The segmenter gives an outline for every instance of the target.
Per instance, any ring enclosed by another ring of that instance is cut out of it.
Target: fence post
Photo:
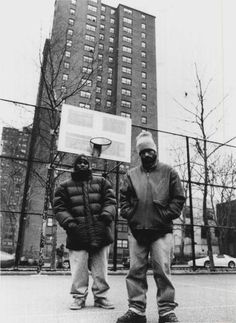
[[[189,196],[190,214],[191,232],[191,244],[193,263],[193,270],[197,269],[196,268],[195,257],[195,246],[194,229],[194,225],[193,212],[192,197],[192,193],[191,174],[190,160],[189,141],[189,137],[186,136],[186,140],[187,156],[188,177],[189,192]]]

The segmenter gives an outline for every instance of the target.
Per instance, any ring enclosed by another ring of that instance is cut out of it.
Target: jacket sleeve
[[[126,174],[124,178],[124,181],[120,190],[120,214],[123,218],[128,220],[134,208],[134,200],[137,200],[136,195],[131,182],[130,178],[128,174]]]
[[[74,222],[74,218],[69,211],[69,199],[67,191],[65,186],[64,185],[60,185],[56,190],[55,192],[53,204],[53,209],[56,219],[62,228],[67,229],[68,225],[70,222]]]
[[[101,213],[101,217],[106,223],[110,224],[114,219],[116,212],[117,203],[115,195],[114,190],[113,190],[110,182],[104,178],[102,178],[102,194],[103,200]]]
[[[170,198],[167,209],[166,208],[167,213],[166,215],[169,220],[172,220],[178,218],[181,214],[186,198],[185,198],[183,189],[181,181],[178,174],[175,170],[172,169],[170,176]]]

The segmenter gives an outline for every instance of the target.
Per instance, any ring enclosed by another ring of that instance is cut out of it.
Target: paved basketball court
[[[109,275],[109,279],[111,287],[110,294],[110,298],[116,306],[116,310],[107,310],[94,308],[91,292],[89,294],[86,308],[79,311],[72,311],[68,309],[72,297],[68,294],[70,283],[70,276],[46,275],[30,275],[24,276],[21,275],[17,276],[2,276],[0,290],[0,316],[1,322],[14,323],[36,323],[40,322],[55,323],[101,323],[115,323],[117,318],[127,310],[127,298],[124,275]],[[182,323],[191,323],[195,322],[208,323],[236,323],[236,274],[213,274],[211,275],[173,275],[173,280],[176,287],[178,307],[176,311],[179,318]],[[153,323],[158,322],[155,301],[155,294],[156,290],[152,276],[148,276],[149,289],[148,296],[147,317],[149,323]]]

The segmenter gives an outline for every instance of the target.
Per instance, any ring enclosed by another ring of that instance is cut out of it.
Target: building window
[[[50,217],[48,217],[47,220],[47,225],[48,227],[52,227],[53,225],[53,219]]]
[[[71,0],[71,4],[76,5],[76,0]]]
[[[201,228],[201,239],[206,239],[207,237],[207,228],[203,226]]]
[[[122,77],[122,84],[131,85],[132,83],[131,79]]]
[[[86,33],[85,38],[87,40],[93,42],[95,42],[95,37],[90,35],[87,35]]]
[[[101,15],[101,20],[105,20],[105,16],[103,15]]]
[[[101,87],[96,87],[96,93],[101,93]]]
[[[124,107],[125,107],[130,109],[131,107],[131,102],[130,101],[122,100],[121,102],[121,106]]]
[[[103,59],[103,54],[98,54],[98,60],[102,61]]]
[[[62,81],[67,81],[69,77],[69,75],[67,74],[63,74],[62,79],[64,80]]]
[[[97,20],[96,16],[95,16],[88,14],[87,15],[87,20],[94,22],[98,21]]]
[[[109,49],[109,53],[113,53],[114,50],[113,47],[109,47],[108,51]]]
[[[142,88],[142,89],[146,89],[147,87],[147,83],[142,82],[142,86],[141,84]]]
[[[115,10],[113,9],[111,9],[111,14],[114,14],[115,12]]]
[[[145,100],[146,102],[147,98],[147,95],[143,93],[141,94],[142,100]]]
[[[97,7],[90,5],[88,5],[88,10],[90,10],[94,12],[97,12]]]
[[[100,43],[99,44],[98,46],[99,50],[103,50],[104,49],[104,45]]]
[[[131,48],[126,46],[122,46],[122,50],[125,52],[130,53],[132,53],[132,49]]]
[[[90,104],[88,104],[80,102],[79,105],[80,108],[90,109],[91,108]]]
[[[92,73],[92,69],[87,67],[82,67],[82,72],[86,74],[91,74]]]
[[[122,240],[118,239],[117,242],[117,247],[120,248],[128,248],[128,240]]]
[[[111,108],[111,101],[107,100],[106,104],[106,108]]]
[[[73,30],[72,29],[68,29],[67,31],[67,35],[70,36],[74,35],[73,34]]]
[[[110,96],[112,95],[112,91],[109,89],[107,89],[107,95]]]
[[[74,24],[74,19],[72,19],[70,18],[68,22],[69,24],[69,25],[73,26]]]
[[[147,124],[147,118],[145,117],[141,117],[141,123],[143,124]]]
[[[144,42],[142,42],[141,45],[142,48],[146,48],[146,43]]]
[[[112,85],[112,79],[110,78],[107,79],[107,84]]]
[[[141,38],[144,39],[146,39],[146,35],[143,31],[141,34]]]
[[[92,57],[84,56],[83,57],[83,61],[88,63],[92,63],[93,59]]]
[[[108,59],[109,63],[113,63],[113,57],[109,57]]]
[[[123,95],[130,96],[131,96],[131,90],[123,89],[121,90],[123,91],[121,91]]]
[[[141,74],[142,78],[145,78],[146,80],[147,76],[146,72],[142,72]]]
[[[132,38],[125,36],[123,36],[123,41],[127,42],[128,43],[132,43]]]
[[[127,27],[123,26],[123,31],[129,34],[132,34],[132,29]]]
[[[71,8],[70,9],[70,13],[71,15],[75,15],[75,10]]]
[[[102,77],[99,75],[97,75],[97,81],[100,82],[102,81]]]
[[[141,108],[142,113],[143,112],[147,112],[147,106],[146,105],[142,105]]]
[[[72,40],[67,40],[66,42],[66,46],[69,47],[73,46],[72,45]]]
[[[114,38],[113,37],[109,37],[109,42],[114,43]]]
[[[97,0],[89,0],[92,2],[97,3]]]
[[[101,104],[101,99],[100,98],[96,98],[95,100],[96,104]]]
[[[65,86],[61,86],[61,91],[62,93],[66,93],[67,89]]]
[[[147,65],[145,61],[144,63],[142,60],[141,64],[142,68],[146,68]]]
[[[91,93],[87,91],[80,91],[80,96],[83,97],[90,99],[91,95]]]
[[[131,114],[126,112],[121,112],[121,116],[127,118],[131,118]]]
[[[110,18],[110,23],[113,24],[115,23],[115,19],[114,18]]]
[[[131,19],[124,17],[123,18],[123,22],[128,24],[132,24],[132,19]]]
[[[144,58],[146,58],[146,52],[142,51],[141,53],[141,57]]]
[[[105,29],[105,25],[101,24],[100,25],[100,29],[103,30]]]
[[[184,226],[185,237],[191,238],[191,225],[187,224]]]
[[[110,33],[114,33],[114,28],[112,26],[110,29]]]
[[[124,12],[129,14],[132,15],[132,10],[128,9],[129,8],[124,8]]]
[[[121,223],[117,225],[117,231],[120,232],[128,232],[128,228],[127,224],[123,224]]]
[[[70,51],[65,51],[65,56],[69,58],[71,55]]]
[[[68,62],[64,62],[64,68],[69,69],[70,65],[70,63]]]
[[[84,49],[85,51],[94,52],[94,47],[88,45],[84,45]]]
[[[109,67],[108,70],[108,74],[112,75],[113,71],[113,69]]]
[[[132,64],[132,58],[126,56],[122,56],[122,61],[126,63]]]
[[[129,68],[122,66],[122,72],[129,74],[133,73],[132,72],[132,70],[133,69]]]
[[[141,14],[141,18],[144,19],[146,19],[146,16],[143,14]]]
[[[105,12],[106,10],[105,6],[102,5],[101,7],[101,11]]]
[[[96,29],[96,27],[92,25],[86,24],[86,29],[91,31],[95,31]]]
[[[141,26],[141,28],[145,30],[146,28],[146,24],[142,23]]]
[[[92,85],[92,81],[88,79],[83,79],[83,77],[81,81],[82,85],[91,87]]]
[[[105,38],[104,34],[99,34],[99,40],[104,40]]]

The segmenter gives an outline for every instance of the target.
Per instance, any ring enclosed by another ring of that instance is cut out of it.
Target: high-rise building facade
[[[54,54],[65,46],[65,53],[60,72],[62,81],[60,90],[66,92],[71,86],[77,75],[81,75],[83,86],[77,94],[67,98],[66,103],[86,108],[132,118],[132,124],[148,128],[157,129],[157,100],[156,67],[155,24],[155,17],[120,4],[117,8],[106,5],[99,0],[56,0],[51,40],[54,49]]]

